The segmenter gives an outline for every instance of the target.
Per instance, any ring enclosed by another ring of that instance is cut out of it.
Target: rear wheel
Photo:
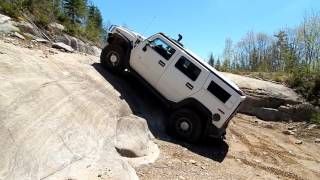
[[[120,46],[114,45],[109,45],[103,49],[100,57],[100,61],[102,65],[112,72],[117,73],[118,73],[122,72],[125,68],[125,55],[123,50]]]
[[[171,134],[178,138],[192,143],[197,142],[201,138],[203,126],[200,118],[199,115],[192,111],[188,109],[179,109],[172,113],[169,119],[169,125],[168,129]]]

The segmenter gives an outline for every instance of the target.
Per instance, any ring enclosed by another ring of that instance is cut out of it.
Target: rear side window
[[[188,77],[193,81],[195,81],[201,72],[200,68],[199,68],[186,58],[182,56],[177,62],[175,65],[175,67]]]
[[[168,44],[162,40],[158,38],[154,40],[151,43],[151,47],[159,54],[164,58],[167,60],[169,60],[175,52],[176,50],[173,48]]]
[[[226,103],[231,96],[230,94],[217,84],[216,83],[212,81],[208,87],[209,88],[207,88],[209,92],[210,92],[220,100],[224,103]]]

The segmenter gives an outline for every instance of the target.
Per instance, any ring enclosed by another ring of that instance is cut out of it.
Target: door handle
[[[193,89],[193,85],[192,85],[188,82],[187,81],[186,85],[191,91]]]
[[[165,63],[161,60],[159,60],[158,64],[159,62],[159,66],[160,64],[163,68],[165,65]]]

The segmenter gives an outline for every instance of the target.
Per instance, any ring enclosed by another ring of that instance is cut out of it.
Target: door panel
[[[199,91],[209,75],[208,71],[204,68],[198,63],[188,60],[192,58],[185,54],[183,55],[177,55],[176,57],[166,71],[162,76],[159,81],[157,87],[164,97],[165,96],[169,101],[177,102],[182,100],[190,96],[196,92]]]
[[[149,83],[154,87],[156,87],[158,81],[163,73],[167,68],[170,64],[174,58],[176,51],[169,42],[166,42],[160,35],[156,35],[148,39],[151,43],[150,44],[147,40],[142,42],[133,50],[131,55],[130,66],[136,71]]]

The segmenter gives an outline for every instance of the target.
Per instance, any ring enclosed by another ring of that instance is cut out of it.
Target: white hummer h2
[[[179,40],[174,40],[162,33],[158,33],[146,39],[138,34],[122,27],[114,26],[109,27],[108,43],[101,53],[101,64],[110,71],[116,73],[120,73],[126,69],[137,76],[141,80],[162,100],[170,107],[171,113],[168,125],[169,132],[180,138],[190,142],[194,142],[200,139],[203,135],[207,135],[219,138],[224,136],[230,119],[234,116],[241,103],[245,99],[245,95],[234,83],[230,81],[208,64],[183,47],[180,41],[182,37],[179,35]]]

